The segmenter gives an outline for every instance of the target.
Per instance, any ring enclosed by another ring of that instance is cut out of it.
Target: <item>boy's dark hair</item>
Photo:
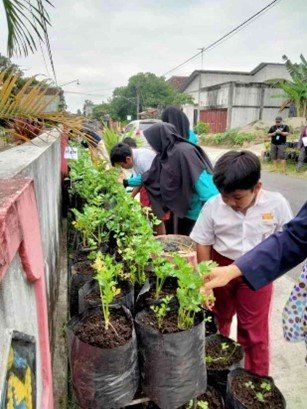
[[[137,143],[135,139],[131,137],[127,137],[123,139],[122,142],[123,143],[124,143],[131,147],[132,148],[137,148]]]
[[[111,150],[110,154],[110,158],[112,166],[114,166],[118,163],[125,162],[127,157],[131,157],[132,155],[132,150],[130,146],[124,143],[118,143],[118,144],[114,146]]]
[[[247,190],[253,189],[260,179],[261,171],[261,166],[259,158],[251,152],[247,151],[235,152],[237,151],[229,151],[218,160],[214,168],[214,177],[213,179],[218,189],[222,193],[230,193],[238,189]]]

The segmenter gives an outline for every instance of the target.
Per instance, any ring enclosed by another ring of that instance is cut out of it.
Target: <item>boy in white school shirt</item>
[[[220,266],[227,266],[240,256],[250,250],[274,232],[281,230],[283,225],[293,217],[290,207],[287,201],[281,194],[264,190],[260,178],[261,167],[259,159],[252,153],[247,151],[238,152],[230,151],[224,155],[218,160],[214,169],[214,181],[221,194],[206,202],[190,236],[197,244],[198,261],[214,259]],[[214,294],[216,299],[214,309],[218,320],[220,333],[228,337],[233,316],[237,313],[238,323],[238,339],[245,351],[245,368],[262,376],[268,375],[269,369],[269,330],[268,325],[269,313],[272,291],[272,283],[257,291],[252,290],[241,276],[224,287],[215,289]]]

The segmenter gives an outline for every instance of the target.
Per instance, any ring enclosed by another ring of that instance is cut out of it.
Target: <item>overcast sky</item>
[[[105,0],[51,0],[56,8],[49,8],[52,26],[49,30],[51,46],[59,85],[76,79],[80,79],[80,85],[73,84],[64,87],[66,99],[69,109],[73,112],[82,107],[84,99],[90,99],[97,104],[106,99],[112,94],[112,88],[126,84],[129,77],[139,72],[148,71],[161,75],[197,52],[197,48],[208,45],[229,31],[244,20],[272,1],[269,0]],[[281,0],[278,4],[239,33],[218,47],[204,55],[204,69],[212,69],[251,70],[261,62],[282,62],[281,58],[284,53],[295,61],[302,52],[307,58],[307,0]],[[27,75],[40,73],[48,76],[40,51],[26,58],[13,58],[13,61],[26,70]],[[6,29],[1,0],[0,5],[0,52],[6,56]],[[176,75],[188,75],[195,69],[200,69],[200,57],[172,74]],[[74,94],[70,92],[84,93],[89,95]],[[49,77],[51,72],[49,65]]]

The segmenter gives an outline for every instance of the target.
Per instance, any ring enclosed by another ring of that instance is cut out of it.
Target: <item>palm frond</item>
[[[30,0],[3,0],[3,3],[6,16],[8,30],[7,51],[10,58],[14,54],[19,56],[22,55],[27,56],[31,52],[35,52],[37,48],[37,41],[43,41],[45,36],[47,26],[50,25],[50,19],[44,4],[41,8],[41,2],[35,6]],[[43,0],[45,4],[52,5],[49,0]]]
[[[21,136],[19,120],[24,120],[24,126],[27,121],[31,124],[35,124],[39,127],[56,128],[63,127],[70,131],[70,137],[86,137],[81,131],[84,121],[84,117],[70,114],[66,112],[59,111],[53,112],[46,112],[46,108],[55,97],[56,99],[61,91],[60,89],[51,97],[46,98],[48,90],[48,82],[43,82],[38,84],[34,84],[35,78],[31,78],[26,82],[18,93],[14,95],[11,92],[14,85],[18,79],[18,75],[9,74],[5,71],[0,72],[0,121],[6,123],[9,128],[11,128],[16,137]],[[30,127],[27,131],[31,132]],[[33,130],[36,132],[34,126]]]

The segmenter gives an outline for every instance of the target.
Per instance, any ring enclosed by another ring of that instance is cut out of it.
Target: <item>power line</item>
[[[111,95],[108,94],[103,94],[105,95],[99,94],[95,94],[83,92],[74,91],[70,91],[64,90],[64,93],[75,94],[79,95],[83,95],[97,97],[107,97]]]
[[[239,32],[248,25],[263,14],[268,11],[273,7],[279,2],[282,0],[274,0],[269,4],[250,17],[223,36],[206,47],[202,47],[201,50],[191,57],[180,64],[176,66],[172,69],[163,74],[163,76],[165,76],[181,67],[194,59],[205,52],[207,52],[224,42],[226,39],[230,38],[238,32]]]

